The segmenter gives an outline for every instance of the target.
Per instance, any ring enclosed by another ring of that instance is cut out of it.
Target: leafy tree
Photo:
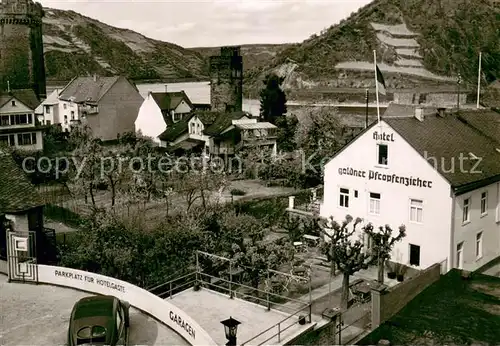
[[[262,120],[276,125],[276,119],[285,115],[287,111],[286,101],[286,95],[281,86],[284,80],[284,78],[274,74],[268,74],[264,81],[264,87],[260,93],[260,116]]]
[[[290,152],[296,149],[296,145],[295,136],[299,123],[297,117],[293,115],[288,116],[284,115],[283,116],[277,117],[274,124],[278,127],[277,141],[278,145],[278,149],[285,152]]]
[[[331,260],[343,274],[341,304],[341,308],[347,309],[349,301],[349,280],[350,276],[362,269],[366,269],[373,263],[374,259],[371,253],[365,253],[363,250],[363,244],[358,240],[353,241],[352,237],[356,232],[357,227],[362,221],[359,217],[353,223],[353,218],[348,215],[341,225],[336,222],[332,222],[329,226],[333,234],[325,231],[322,232],[331,240],[330,246],[325,246],[322,248],[330,262]],[[352,230],[348,229],[352,224]]]
[[[297,145],[302,151],[305,159],[313,168],[307,167],[306,175],[311,179],[317,178],[319,184],[322,178],[323,167],[332,156],[343,146],[347,139],[346,134],[346,128],[342,123],[335,108],[327,107],[311,107],[306,110],[297,132],[296,136]]]
[[[288,242],[269,242],[262,239],[255,238],[253,239],[247,239],[240,245],[235,244],[233,247],[233,258],[237,266],[240,266],[248,276],[252,286],[258,288],[262,278],[267,275],[269,269],[276,270],[283,264],[293,261],[295,250],[293,245]]]
[[[69,140],[70,145],[74,148],[73,153],[73,158],[74,162],[70,166],[69,178],[67,186],[73,196],[79,196],[83,195],[85,199],[85,203],[88,203],[88,196],[90,196],[92,206],[96,208],[95,193],[96,187],[100,180],[101,159],[103,156],[103,149],[101,140],[94,137],[89,126],[76,127],[71,133]]]
[[[399,229],[398,235],[394,237],[392,236],[393,232],[392,228],[388,224],[384,227],[380,226],[377,231],[371,223],[362,228],[370,237],[372,241],[372,246],[371,250],[373,255],[377,260],[378,264],[378,282],[382,284],[384,283],[384,270],[385,262],[391,258],[391,252],[395,244],[403,239],[406,235],[406,229],[404,225],[400,226]]]

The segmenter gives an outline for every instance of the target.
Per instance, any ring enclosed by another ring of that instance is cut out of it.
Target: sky
[[[300,42],[347,17],[355,11],[372,0],[179,0],[175,1],[165,0],[150,1],[140,0],[117,1],[113,0],[74,0],[70,1],[52,0],[37,0],[45,7],[76,11],[87,16],[116,27],[131,29],[148,37],[177,44],[184,47],[235,45],[257,43],[291,43]]]

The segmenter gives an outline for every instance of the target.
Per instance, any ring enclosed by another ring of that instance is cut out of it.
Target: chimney
[[[423,108],[421,107],[416,107],[415,110],[415,118],[420,121],[424,121],[424,115]]]
[[[446,117],[445,116],[445,114],[446,108],[441,107],[437,109],[438,113],[438,116],[442,118]]]

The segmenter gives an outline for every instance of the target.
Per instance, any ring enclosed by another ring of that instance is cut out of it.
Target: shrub
[[[238,189],[233,189],[230,191],[231,195],[236,196],[242,196],[246,195],[246,192],[242,190]]]

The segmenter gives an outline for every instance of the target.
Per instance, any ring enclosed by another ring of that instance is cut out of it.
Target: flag
[[[376,66],[376,81],[378,85],[379,93],[383,95],[386,95],[386,88],[385,81],[381,72],[377,64]]]

